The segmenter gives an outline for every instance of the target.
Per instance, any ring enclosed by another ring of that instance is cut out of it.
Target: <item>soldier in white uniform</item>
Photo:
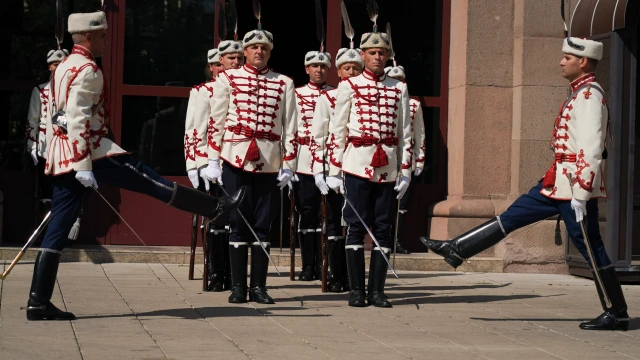
[[[421,103],[414,99],[410,99],[411,126],[413,147],[413,155],[412,170],[415,176],[420,176],[424,169],[425,161],[425,130]],[[402,244],[402,237],[403,231],[406,227],[406,218],[416,181],[411,182],[407,193],[400,201],[397,224],[397,228],[395,231],[397,235],[396,248],[396,253],[409,254]],[[403,66],[394,66],[385,68],[385,72],[388,76],[405,82],[405,72]]]
[[[302,271],[299,276],[300,281],[321,280],[322,267],[321,220],[321,193],[315,185],[313,169],[316,163],[322,163],[322,158],[315,158],[315,150],[319,145],[315,143],[312,134],[314,111],[323,91],[333,89],[325,83],[331,63],[330,54],[326,52],[310,51],[305,56],[304,61],[306,72],[309,76],[309,83],[295,89],[297,117],[297,168],[296,172],[298,180],[293,183],[296,194],[296,206],[300,216],[298,225],[302,263]]]
[[[61,311],[50,302],[54,288],[60,257],[70,230],[79,213],[85,187],[97,187],[98,182],[103,182],[125,189],[153,197],[179,209],[195,213],[214,219],[235,209],[243,198],[244,190],[226,198],[215,198],[199,191],[170,182],[145,165],[131,158],[127,152],[108,139],[108,117],[103,75],[94,58],[101,56],[104,49],[107,25],[106,16],[103,12],[73,14],[69,15],[68,30],[72,35],[74,44],[71,54],[58,66],[52,77],[50,98],[51,110],[46,132],[47,145],[45,173],[52,176],[53,189],[51,219],[36,259],[27,310],[27,320],[68,320],[76,318],[72,313]]]
[[[580,324],[580,328],[590,330],[627,330],[629,322],[627,307],[615,269],[606,252],[599,230],[597,199],[607,197],[602,172],[608,124],[608,110],[603,91],[594,74],[598,60],[602,58],[603,44],[597,41],[566,37],[562,49],[564,54],[560,64],[564,78],[570,81],[571,94],[561,106],[555,122],[550,146],[554,152],[554,161],[540,182],[527,193],[519,197],[504,213],[472,230],[449,241],[432,240],[425,237],[419,238],[430,250],[444,257],[446,262],[455,267],[459,266],[463,261],[487,249],[501,241],[510,233],[520,228],[559,214],[564,221],[570,238],[583,256],[592,266],[580,223],[584,220],[588,241],[593,252],[595,265],[591,270],[602,279],[602,289],[596,280],[596,286],[604,311],[597,319]],[[606,292],[611,304],[607,307],[604,296]]]
[[[323,92],[317,101],[311,128],[313,141],[316,145],[314,149],[314,159],[322,160],[313,162],[313,172],[316,185],[322,194],[327,196],[327,223],[328,253],[330,272],[330,277],[328,289],[331,292],[340,292],[349,290],[345,256],[345,239],[343,235],[342,216],[342,209],[344,205],[344,200],[340,194],[330,190],[325,181],[331,164],[328,160],[331,149],[326,146],[329,139],[329,125],[333,121],[337,87]],[[335,63],[340,81],[361,74],[364,64],[359,49],[340,48],[336,56]]]
[[[239,209],[264,245],[267,252],[270,248],[269,235],[271,226],[276,216],[279,203],[279,190],[289,183],[296,168],[295,113],[295,97],[293,81],[288,77],[272,71],[267,66],[273,47],[273,35],[258,24],[258,29],[249,32],[242,38],[246,63],[240,69],[229,69],[221,72],[214,86],[211,114],[212,127],[209,154],[209,166],[202,171],[209,181],[222,185],[230,193],[243,186],[247,187],[246,199]],[[247,301],[247,268],[248,246],[251,245],[251,270],[249,299],[260,303],[271,304],[274,300],[267,294],[266,281],[269,261],[260,244],[242,218],[235,211],[230,218],[232,232],[229,246],[232,283],[232,293],[229,298],[229,303],[243,303]]]
[[[375,246],[371,255],[368,289],[365,303],[364,240],[367,230],[350,206],[344,206],[343,217],[347,224],[346,255],[350,286],[349,306],[362,307],[371,304],[377,307],[392,307],[383,292],[388,266],[381,253],[389,254],[393,243],[392,231],[397,208],[397,202],[408,188],[411,176],[412,157],[409,103],[409,95],[405,84],[384,74],[384,65],[391,54],[388,34],[376,32],[374,25],[374,32],[362,34],[360,46],[365,68],[361,75],[344,80],[338,86],[334,116],[334,121],[330,124],[329,157],[331,164],[327,181],[329,187],[342,193],[345,188],[347,198],[354,204],[355,210],[372,230],[381,247]]]

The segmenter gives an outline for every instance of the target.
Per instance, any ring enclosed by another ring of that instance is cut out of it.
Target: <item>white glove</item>
[[[294,175],[292,171],[287,169],[280,169],[277,178],[278,182],[277,186],[281,189],[288,185],[291,187],[290,183]]]
[[[208,192],[209,188],[209,181],[213,183],[217,183],[223,186],[222,177],[222,170],[220,166],[220,159],[210,159],[208,167],[204,168],[200,171],[200,175],[205,181],[205,188]]]
[[[587,215],[586,206],[586,201],[584,200],[580,200],[573,198],[571,201],[571,208],[575,211],[576,217],[576,222],[580,222],[584,220],[584,216]]]
[[[327,195],[330,189],[326,182],[324,178],[324,173],[318,173],[314,175],[315,183],[322,195]]]
[[[423,172],[423,168],[416,168],[414,172],[415,176],[421,176],[419,175]]]
[[[398,200],[402,198],[406,192],[409,186],[410,180],[409,178],[403,176],[399,176],[396,180],[396,185],[393,189],[398,192],[397,198]]]
[[[30,155],[33,161],[34,165],[37,165],[38,163],[37,149],[33,149],[30,153]]]
[[[95,188],[99,188],[92,172],[93,171],[87,170],[81,170],[76,172],[76,176],[75,177],[83,186],[88,187],[94,186]]]
[[[338,176],[328,176],[326,179],[326,183],[328,187],[332,189],[338,193],[340,193],[345,194],[344,185],[342,178]]]
[[[196,169],[192,169],[187,171],[189,180],[190,180],[193,186],[193,187],[197,189],[199,187],[198,170]]]

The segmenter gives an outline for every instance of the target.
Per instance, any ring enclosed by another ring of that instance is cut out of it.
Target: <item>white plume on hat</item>
[[[341,48],[339,49],[335,59],[335,64],[338,69],[342,64],[350,62],[357,63],[361,66],[364,67],[364,62],[360,54],[360,49],[356,48],[356,49]]]
[[[65,49],[60,49],[56,50],[50,50],[47,55],[47,64],[51,64],[56,62],[60,62],[69,55],[69,51]]]
[[[210,49],[207,54],[207,62],[210,63],[220,63],[220,55],[218,49],[214,48],[212,49]]]
[[[244,49],[242,41],[226,40],[220,42],[218,46],[219,56],[220,56],[231,53],[243,53],[243,49]]]
[[[331,66],[331,57],[329,53],[328,52],[310,51],[306,53],[305,58],[304,65],[307,66],[313,64],[323,64],[330,68]]]
[[[273,49],[273,34],[265,30],[257,29],[246,33],[243,39],[243,44],[244,48],[254,44],[263,44],[267,45],[271,49]]]
[[[564,39],[562,50],[563,53],[575,55],[577,56],[591,58],[589,59],[601,60],[603,55],[603,43],[591,40],[573,37],[569,37]]]
[[[72,34],[81,33],[99,30],[103,30],[108,28],[106,14],[101,11],[91,13],[78,13],[70,14],[68,18],[68,32]]]
[[[403,66],[389,66],[391,67],[387,67],[384,69],[384,73],[389,77],[398,79],[400,78],[405,79],[406,77],[405,73],[404,68]]]
[[[386,33],[376,32],[372,32],[368,33],[364,33],[361,38],[360,49],[374,48],[381,48],[390,49],[390,44],[388,36]]]

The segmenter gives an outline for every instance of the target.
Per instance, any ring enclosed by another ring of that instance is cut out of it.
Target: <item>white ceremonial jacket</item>
[[[321,86],[311,82],[301,87],[295,89],[295,94],[296,98],[297,122],[297,168],[296,172],[301,174],[314,175],[314,168],[318,163],[322,165],[323,157],[316,157],[316,150],[322,145],[315,142],[315,137],[312,133],[312,129],[315,121],[314,113],[320,98],[325,90],[333,89],[325,84]]]
[[[328,175],[331,164],[329,158],[331,149],[328,144],[329,138],[329,131],[330,123],[333,121],[337,87],[323,92],[316,103],[316,108],[314,112],[311,129],[313,140],[315,145],[314,149],[314,159],[323,159],[324,162],[313,162],[313,175],[323,172]]]
[[[422,107],[419,101],[414,99],[410,99],[411,129],[413,136],[412,135],[413,149],[413,154],[412,171],[415,171],[417,168],[424,169],[425,164],[426,146],[425,142],[426,138]]]
[[[562,106],[556,119],[550,144],[554,152],[554,162],[543,178],[543,188],[540,193],[550,198],[561,200],[569,200],[573,197],[579,200],[585,200],[606,197],[605,185],[602,178],[603,156],[608,125],[608,109],[604,95],[601,91],[602,87],[598,84],[593,73],[589,73],[575,80],[571,84],[572,93]]]
[[[373,182],[394,182],[399,175],[399,171],[407,178],[411,177],[412,160],[411,122],[408,91],[404,82],[388,77],[384,74],[377,76],[365,68],[362,74],[344,80],[339,84],[337,91],[334,118],[330,125],[329,131],[330,137],[328,146],[331,150],[329,158],[331,163],[329,174],[338,177],[342,172],[368,179]]]
[[[39,157],[43,157],[46,153],[46,125],[48,120],[50,109],[50,101],[49,97],[50,89],[50,83],[46,82],[35,87],[32,92],[27,117],[26,132],[27,146],[27,150],[30,154],[35,148]]]
[[[212,81],[195,86],[191,89],[187,109],[187,114],[185,124],[185,131],[184,142],[186,170],[190,170],[202,168],[208,164],[208,141],[210,137],[207,130],[210,123],[210,101],[213,96],[213,87],[215,80],[214,78]]]
[[[208,159],[221,158],[232,166],[251,172],[277,173],[281,167],[295,172],[297,155],[296,140],[295,97],[293,81],[288,77],[272,71],[266,67],[259,70],[246,63],[242,68],[221,71],[214,85],[214,93],[211,102],[211,123],[209,127],[209,144]]]
[[[92,55],[86,48],[75,45],[70,55],[62,61],[55,71],[51,81],[51,88],[52,102],[50,118],[58,111],[65,111],[65,116],[67,123],[67,131],[48,120],[46,133],[47,151],[45,169],[46,174],[58,175],[73,171],[86,170],[92,170],[92,161],[126,152],[106,137],[108,133],[107,126],[108,116],[106,111],[105,96],[102,71],[98,68]]]

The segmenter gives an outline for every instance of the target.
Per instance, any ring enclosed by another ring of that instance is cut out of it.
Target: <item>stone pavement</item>
[[[339,359],[640,359],[640,319],[633,319],[629,332],[589,332],[578,330],[578,321],[598,315],[601,311],[592,281],[564,275],[401,271],[399,280],[389,278],[387,292],[394,305],[393,309],[349,308],[346,304],[347,294],[322,294],[318,283],[289,282],[288,274],[278,277],[272,269],[269,279],[269,291],[277,304],[266,306],[253,303],[234,305],[226,303],[228,293],[202,293],[201,280],[187,281],[188,267],[183,265],[62,263],[53,302],[75,313],[79,319],[71,322],[27,322],[20,307],[26,304],[33,264],[27,261],[16,267],[0,288],[0,359]],[[632,316],[640,314],[640,286],[624,285]]]

